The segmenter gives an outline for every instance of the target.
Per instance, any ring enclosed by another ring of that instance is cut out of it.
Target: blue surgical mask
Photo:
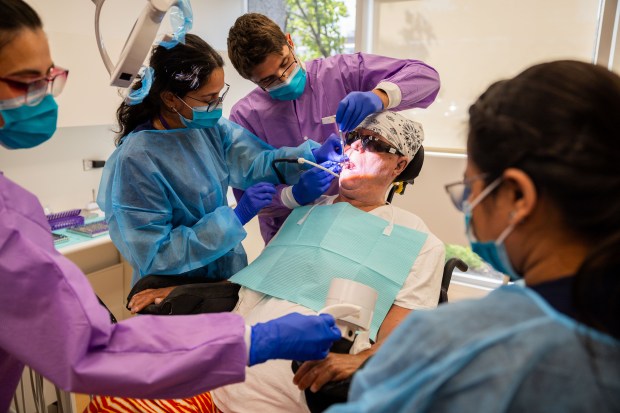
[[[516,273],[511,263],[505,248],[504,242],[508,235],[513,231],[515,224],[509,225],[500,235],[496,240],[492,241],[482,242],[477,240],[474,234],[471,222],[473,209],[501,183],[501,177],[490,184],[471,204],[466,203],[465,208],[465,218],[466,234],[471,246],[473,252],[477,254],[496,270],[508,275],[513,281],[522,277]]]
[[[179,98],[182,102],[192,110],[192,119],[187,119],[177,111],[182,123],[188,128],[199,129],[210,128],[214,127],[222,116],[222,104],[218,105],[214,110],[210,111],[207,110],[209,106],[192,107]]]
[[[11,109],[0,110],[0,115],[4,121],[4,126],[0,127],[0,144],[5,147],[11,149],[20,149],[31,148],[39,145],[48,140],[54,134],[57,125],[58,111],[58,106],[52,95],[46,95],[37,105],[33,106],[24,105]]]
[[[278,100],[295,100],[301,96],[305,88],[306,82],[306,72],[302,69],[300,64],[297,64],[296,68],[292,72],[288,78],[281,84],[267,89],[267,91],[272,98]]]

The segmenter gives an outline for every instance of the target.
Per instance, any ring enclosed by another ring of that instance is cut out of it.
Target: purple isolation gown
[[[99,303],[88,281],[79,268],[55,250],[46,218],[36,197],[0,174],[0,412],[7,411],[25,364],[30,366],[62,389],[75,392],[141,398],[175,398],[188,397],[226,384],[244,381],[247,351],[244,339],[245,323],[240,316],[230,313],[164,317],[140,316],[111,325],[108,313]]]

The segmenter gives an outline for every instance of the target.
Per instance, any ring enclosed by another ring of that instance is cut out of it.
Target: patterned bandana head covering
[[[378,134],[385,139],[411,161],[420,147],[424,138],[424,132],[421,124],[405,117],[396,112],[386,111],[374,113],[365,118],[357,129],[363,128]]]

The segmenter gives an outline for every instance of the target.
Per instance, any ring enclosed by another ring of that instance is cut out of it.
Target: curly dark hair
[[[182,98],[190,91],[197,90],[207,82],[214,69],[223,67],[224,63],[222,58],[212,47],[199,37],[193,34],[186,34],[185,44],[180,43],[170,49],[160,46],[154,47],[151,55],[149,64],[154,70],[153,82],[148,94],[140,104],[130,105],[124,102],[120,105],[117,111],[117,120],[119,124],[115,144],[119,145],[123,137],[130,133],[138,126],[152,119],[159,114],[163,104],[160,96],[162,92],[169,91]],[[140,80],[133,85],[132,89],[137,91],[142,85],[142,81]]]

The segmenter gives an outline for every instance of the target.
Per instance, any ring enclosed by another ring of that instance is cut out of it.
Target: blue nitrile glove
[[[312,202],[323,194],[330,186],[335,176],[325,171],[315,167],[302,173],[297,184],[293,185],[292,190],[293,196],[299,205],[304,205]],[[333,170],[336,172],[340,168],[339,164],[330,161],[326,161],[320,165]]]
[[[322,164],[323,162],[330,161],[340,161],[343,155],[343,149],[341,144],[340,139],[335,133],[332,133],[319,148],[312,149],[312,152],[316,160],[316,163]]]
[[[339,104],[336,115],[336,121],[339,126],[341,131],[346,132],[353,130],[370,114],[383,110],[383,103],[380,97],[371,91],[366,92],[350,92]]]
[[[263,208],[270,204],[276,192],[275,186],[271,183],[261,182],[246,189],[243,195],[239,201],[234,211],[241,224],[244,225],[248,222]]]
[[[340,330],[336,327],[334,317],[328,314],[321,314],[317,316],[307,316],[296,313],[292,313],[279,318],[252,326],[249,365],[251,366],[272,359],[283,359],[304,361],[322,359],[326,357],[333,342],[341,338]]]

